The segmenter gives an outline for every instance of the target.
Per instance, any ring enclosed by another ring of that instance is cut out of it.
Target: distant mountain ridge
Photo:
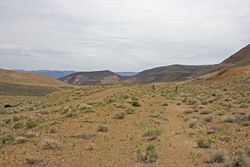
[[[221,75],[231,69],[238,67],[242,67],[250,64],[250,46],[249,44],[219,64],[211,65],[173,65],[153,68],[140,72],[133,76],[122,76],[117,73],[112,72],[107,70],[105,71],[83,72],[74,73],[64,77],[58,79],[69,84],[78,85],[91,85],[106,84],[123,83],[121,82],[140,84],[146,84],[158,82],[165,82],[180,81],[184,80],[191,79],[211,73],[216,73],[213,75]],[[239,74],[239,71],[243,71],[244,74],[248,74],[248,73],[245,67],[244,70],[237,70],[237,72],[228,72],[231,74]]]

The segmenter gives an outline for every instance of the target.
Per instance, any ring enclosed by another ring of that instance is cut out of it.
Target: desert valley
[[[105,167],[119,166],[123,167],[142,166],[177,167],[219,167],[237,167],[250,165],[250,45],[247,45],[224,61],[214,65],[198,65],[200,66],[175,65],[160,67],[143,71],[130,76],[122,76],[109,70],[88,72],[71,72],[57,79],[44,75],[35,74],[30,72],[20,72],[8,70],[0,70],[0,167],[12,166],[66,167]]]

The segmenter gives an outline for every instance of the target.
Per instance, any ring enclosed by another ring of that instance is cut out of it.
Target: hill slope
[[[141,83],[146,84],[144,83],[162,82],[166,82],[177,81],[191,78],[197,76],[198,76],[211,69],[212,66],[210,65],[199,66],[179,65],[173,65],[169,66],[159,67],[143,71],[136,75],[132,80],[133,83]]]
[[[61,87],[66,86],[68,85],[58,80],[45,76],[34,74],[33,74],[29,72],[19,72],[8,70],[0,70],[0,82],[16,84],[31,85],[48,86],[56,86]]]
[[[247,46],[241,49],[237,52],[222,62],[221,64],[230,64],[245,65],[250,64],[250,44],[247,45]]]
[[[25,96],[41,96],[46,95],[52,92],[59,90],[60,87],[67,87],[68,85],[58,80],[45,76],[38,75],[26,72],[19,72],[7,70],[0,70],[0,95],[4,95]]]
[[[106,70],[105,71],[101,71],[85,72],[80,72],[74,73],[64,77],[58,79],[60,80],[73,85],[89,85],[106,84],[111,84],[118,83],[121,81],[121,77],[118,75],[110,71]]]

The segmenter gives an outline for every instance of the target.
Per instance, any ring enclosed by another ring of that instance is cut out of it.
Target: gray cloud
[[[138,71],[157,66],[175,64],[207,64],[218,63],[245,45],[249,43],[250,39],[250,21],[249,0],[211,0],[207,1],[193,0],[125,0],[108,0],[104,1],[96,0],[22,0],[0,0],[0,68],[50,69],[77,70],[93,70],[110,69],[116,71]]]

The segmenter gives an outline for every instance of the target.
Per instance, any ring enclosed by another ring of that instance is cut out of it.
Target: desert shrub
[[[36,127],[38,124],[37,120],[33,119],[32,120],[31,118],[27,120],[26,123],[26,127],[29,129]]]
[[[0,136],[0,147],[3,147],[4,145],[11,144],[14,142],[14,138],[12,134],[8,133],[6,134],[4,134]]]
[[[197,119],[192,118],[189,124],[189,127],[192,128],[197,124]]]
[[[240,149],[238,149],[237,151],[236,149],[235,155],[232,162],[232,166],[235,167],[239,167],[246,166],[247,164],[247,158],[245,153],[244,150]]]
[[[158,111],[153,111],[150,115],[150,117],[155,118],[159,118],[160,116],[160,112]]]
[[[28,138],[31,138],[37,135],[37,133],[33,131],[27,131],[24,136]]]
[[[59,142],[53,139],[46,139],[43,141],[42,148],[48,150],[53,150],[61,148],[60,147],[60,146]]]
[[[210,156],[209,160],[206,162],[211,163],[223,163],[225,160],[225,156],[224,152],[220,151],[216,151],[214,152],[210,155]]]
[[[41,161],[36,157],[32,156],[29,156],[31,157],[27,157],[25,160],[25,163],[31,165],[37,164],[37,163]]]
[[[229,123],[233,123],[235,120],[236,119],[232,116],[228,116],[223,118],[223,122]]]
[[[168,103],[163,103],[162,106],[168,106]]]
[[[244,149],[247,156],[250,156],[250,147],[248,146]]]
[[[47,130],[48,133],[56,133],[56,128],[54,127],[49,127]]]
[[[207,105],[208,104],[207,100],[202,100],[201,103],[203,105]]]
[[[185,114],[190,114],[194,112],[194,110],[186,110],[182,112]]]
[[[208,115],[204,117],[204,120],[207,122],[211,122],[213,119],[212,115]]]
[[[240,108],[244,108],[244,109],[248,108],[248,105],[244,103],[242,103],[241,105],[240,103]]]
[[[77,108],[82,112],[87,113],[93,113],[94,111],[93,107],[90,105],[81,105]]]
[[[77,113],[73,111],[70,111],[66,113],[63,115],[67,118],[69,118],[77,116]]]
[[[126,109],[126,113],[129,114],[133,114],[134,113],[134,109],[130,107]]]
[[[12,120],[15,122],[19,121],[24,117],[20,116],[13,116]]]
[[[249,126],[250,125],[250,121],[241,121],[240,124],[242,126]]]
[[[28,141],[26,137],[20,136],[19,136],[14,139],[16,144],[22,144]]]
[[[13,128],[18,129],[22,128],[24,126],[23,123],[24,122],[19,121],[17,122],[13,125]]]
[[[137,101],[132,101],[131,105],[134,107],[141,107],[141,104]]]
[[[150,129],[146,131],[145,131],[143,135],[143,137],[147,140],[153,140],[157,139],[161,134],[163,132],[159,129]]]
[[[225,113],[225,111],[223,110],[218,110],[217,113],[218,115],[223,116]]]
[[[197,146],[200,148],[210,148],[211,146],[211,142],[212,144],[211,140],[207,139],[199,139],[195,142],[197,142]]]
[[[186,104],[189,105],[193,105],[198,102],[193,98],[189,98],[186,100]]]
[[[157,153],[154,145],[151,144],[149,145],[144,149],[145,148],[136,148],[135,152],[136,152],[137,161],[141,161],[147,164],[153,163],[157,161],[158,159],[158,155]]]
[[[201,111],[200,114],[204,115],[209,114],[212,112],[210,111],[205,109]]]
[[[97,131],[103,132],[107,132],[108,130],[108,126],[104,124],[100,124],[99,126],[98,124]]]
[[[125,113],[123,112],[119,112],[114,115],[114,119],[124,119],[125,117]]]

